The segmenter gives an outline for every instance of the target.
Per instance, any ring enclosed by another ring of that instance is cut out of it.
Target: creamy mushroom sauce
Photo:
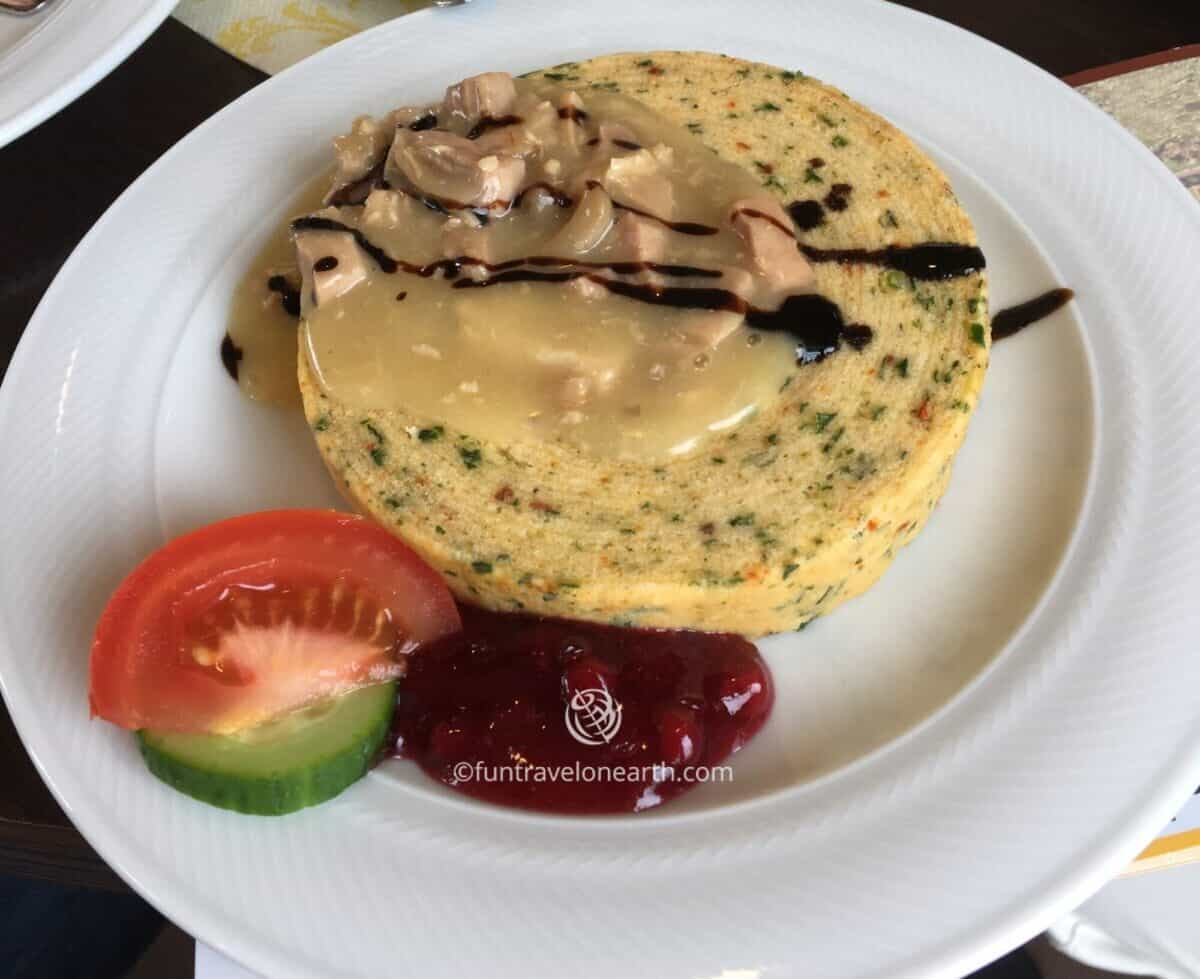
[[[263,251],[239,291],[229,335],[240,351],[238,378],[246,393],[265,400],[294,401],[296,346],[287,308],[299,302],[304,316],[301,337],[322,387],[336,400],[367,409],[401,409],[502,444],[528,439],[561,440],[610,457],[657,461],[694,449],[709,432],[727,429],[774,399],[799,359],[816,359],[840,343],[837,333],[819,349],[807,349],[794,330],[748,328],[745,313],[765,324],[792,296],[812,299],[812,269],[796,247],[787,212],[741,167],[722,161],[693,135],[626,96],[489,73],[451,87],[442,103],[356,120],[351,132],[335,141],[337,164],[325,204],[291,225],[295,256],[289,259],[283,233]]]

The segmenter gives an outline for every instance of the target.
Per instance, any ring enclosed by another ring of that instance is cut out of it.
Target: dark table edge
[[[1070,86],[1076,87],[1093,82],[1144,69],[1200,56],[1200,44],[1191,44],[1105,65],[1064,76],[1062,80]]]

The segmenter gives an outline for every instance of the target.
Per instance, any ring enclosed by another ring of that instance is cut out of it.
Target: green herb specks
[[[459,453],[461,460],[466,468],[471,469],[478,468],[482,460],[482,451],[478,448],[459,447]]]
[[[837,412],[832,412],[828,413],[822,412],[816,412],[813,424],[813,430],[818,433],[823,433],[828,426],[837,416]]]

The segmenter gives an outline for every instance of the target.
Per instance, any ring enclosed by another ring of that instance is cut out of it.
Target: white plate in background
[[[118,200],[65,265],[26,332],[1,391],[0,686],[23,739],[49,786],[88,840],[136,889],[187,930],[266,976],[295,977],[406,975],[739,977],[944,977],[955,979],[1031,936],[1098,887],[1158,831],[1200,779],[1200,416],[1195,409],[1200,209],[1142,146],[1076,93],[1013,55],[954,27],[876,0],[614,1],[590,9],[543,0],[422,11],[343,42],[257,87],[178,144]],[[128,734],[86,718],[86,659],[91,626],[119,577],[168,536],[217,518],[264,507],[337,503],[302,420],[243,401],[216,356],[233,281],[296,187],[322,167],[328,139],[357,114],[434,96],[449,82],[487,68],[519,70],[630,48],[705,48],[803,70],[839,86],[915,135],[946,170],[980,231],[997,308],[1061,283],[1077,290],[1078,302],[1035,329],[1000,344],[948,494],[928,526],[876,588],[803,632],[763,643],[780,688],[774,719],[736,760],[734,785],[709,785],[646,817],[569,820],[489,808],[440,789],[409,765],[390,762],[332,803],[279,820],[255,819],[201,806],[148,775]]]
[[[120,64],[168,15],[177,0],[56,0],[51,6],[34,14],[20,17],[0,12],[0,148],[70,103]]]

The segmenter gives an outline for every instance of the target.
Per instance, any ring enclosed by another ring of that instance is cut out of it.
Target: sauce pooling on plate
[[[431,776],[461,792],[497,804],[561,813],[637,812],[654,807],[709,778],[708,772],[749,741],[767,720],[774,698],[771,675],[753,644],[737,636],[689,632],[649,631],[462,608],[464,631],[413,653],[400,691],[394,725],[396,753],[417,762]],[[584,775],[560,776],[567,769]]]

